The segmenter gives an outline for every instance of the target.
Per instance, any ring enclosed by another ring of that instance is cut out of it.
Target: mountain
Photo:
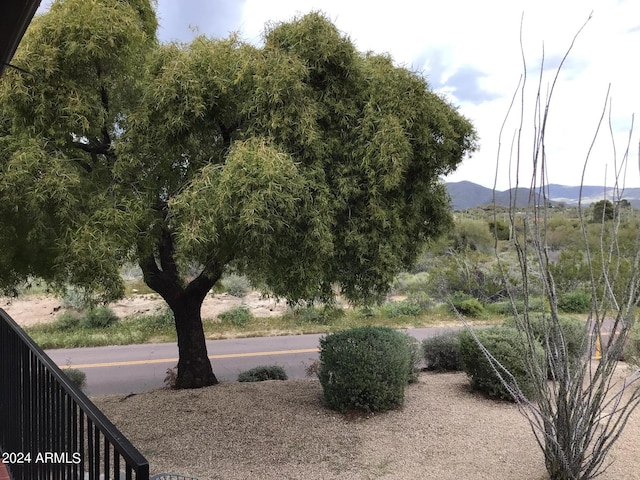
[[[517,206],[522,207],[529,204],[530,189],[524,187],[514,188],[508,190],[495,192],[492,189],[467,181],[445,183],[452,201],[453,210],[464,210],[493,204],[495,199],[495,205],[508,206],[512,204],[515,197]],[[577,206],[581,196],[583,207],[604,199],[614,200],[613,189],[600,186],[567,186],[556,184],[550,184],[547,189],[550,201],[552,205],[561,203],[567,206]],[[621,199],[627,200],[636,208],[640,208],[640,188],[629,188],[622,191]],[[536,195],[541,196],[540,192],[536,191]]]

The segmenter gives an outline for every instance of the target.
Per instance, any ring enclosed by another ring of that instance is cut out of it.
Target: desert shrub
[[[586,292],[580,290],[561,294],[558,299],[558,308],[562,311],[568,313],[585,313],[590,311],[591,307],[591,296]]]
[[[455,251],[464,251],[468,249],[474,251],[481,251],[486,252],[490,251],[494,243],[493,234],[486,221],[478,219],[463,218],[455,222],[454,229],[451,231],[450,236]]]
[[[113,310],[107,306],[97,306],[89,309],[81,319],[81,326],[85,328],[96,329],[106,328],[118,322],[119,319]]]
[[[157,331],[164,330],[171,327],[175,327],[175,318],[173,313],[170,308],[165,308],[153,314],[144,315],[141,319],[144,329],[151,331]]]
[[[80,316],[71,312],[64,312],[58,315],[54,323],[56,330],[61,331],[67,331],[76,329],[80,327],[81,321]]]
[[[417,316],[422,312],[422,308],[418,305],[411,302],[407,300],[397,301],[387,302],[382,306],[381,311],[382,315],[388,318],[394,318],[402,316]]]
[[[403,272],[398,275],[393,283],[392,290],[397,294],[407,295],[412,293],[425,291],[428,287],[429,275],[427,272],[421,272],[414,274]]]
[[[233,274],[229,274],[224,278],[222,282],[227,293],[230,295],[241,298],[247,295],[251,290],[251,284],[249,280],[245,277],[241,275]]]
[[[410,359],[408,373],[408,383],[414,383],[418,380],[421,369],[420,366],[422,362],[422,355],[421,342],[411,335],[407,333],[404,333],[405,339],[410,356]]]
[[[82,371],[78,369],[72,368],[67,368],[62,370],[70,380],[80,389],[84,389],[86,382],[86,374]]]
[[[513,315],[513,307],[511,301],[500,301],[488,305],[486,308],[492,312],[499,315]],[[528,308],[527,312],[539,312],[541,313],[546,310],[545,302],[543,298],[539,297],[533,297],[529,299]],[[520,300],[516,300],[514,303],[518,312],[524,312],[525,310],[524,302]]]
[[[474,331],[477,338],[498,362],[511,373],[523,393],[527,398],[532,399],[536,390],[535,380],[528,374],[525,362],[527,357],[528,345],[524,334],[514,328],[502,326],[496,326],[491,328]],[[472,388],[483,393],[492,398],[514,401],[492,367],[479,345],[468,331],[463,331],[460,336],[460,353],[464,369],[471,381]],[[540,365],[544,364],[545,356],[542,346],[538,343],[535,347],[536,358]]]
[[[87,290],[80,287],[70,286],[65,289],[65,292],[62,299],[62,308],[72,309],[78,311],[82,311],[90,308],[94,306],[95,302],[91,295]]]
[[[587,332],[585,322],[575,318],[563,316],[558,316],[558,325],[561,330],[567,350],[567,354],[571,364],[577,364],[580,360],[585,351],[587,343]],[[548,342],[552,347],[559,344],[559,331],[551,332],[549,319],[540,314],[529,314],[529,321],[532,333],[540,342],[545,349],[547,342],[547,335],[549,335]],[[503,323],[506,327],[516,328],[516,323],[514,318],[509,318]]]
[[[506,222],[502,220],[498,219],[497,221],[490,220],[488,223],[489,228],[493,236],[499,240],[509,240],[511,231],[510,229],[510,225]]]
[[[286,373],[282,367],[276,365],[268,366],[262,365],[264,366],[258,366],[240,373],[238,377],[238,382],[259,382],[269,380],[287,380],[288,378]]]
[[[253,319],[253,315],[247,306],[242,305],[231,309],[222,313],[217,316],[220,321],[226,324],[232,325],[236,327],[244,327]]]
[[[329,408],[343,412],[353,409],[367,411],[384,411],[402,404],[410,367],[411,357],[405,335],[390,328],[369,326],[342,331],[320,338],[320,358],[319,377],[323,390],[324,401]]]
[[[482,303],[477,298],[462,294],[457,294],[451,298],[451,301],[456,310],[465,317],[480,318],[486,316],[486,312]]]
[[[332,306],[325,306],[318,308],[312,305],[293,308],[286,313],[285,315],[292,319],[297,323],[304,324],[309,324],[328,325],[340,317],[344,316],[344,311],[340,308]]]
[[[437,371],[459,371],[463,370],[463,366],[460,351],[460,332],[453,331],[423,340],[422,345],[422,349],[426,367],[428,370]]]

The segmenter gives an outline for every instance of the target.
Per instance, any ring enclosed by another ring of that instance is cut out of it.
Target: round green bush
[[[245,327],[254,318],[252,313],[247,306],[243,305],[242,306],[238,306],[226,311],[221,313],[217,316],[220,321],[226,324],[232,325],[236,327]]]
[[[460,353],[460,332],[453,331],[425,339],[422,343],[422,350],[427,370],[434,371],[459,371],[463,370],[462,359]]]
[[[591,307],[591,295],[583,291],[575,291],[566,293],[560,295],[558,301],[558,308],[565,313],[586,313],[590,311]]]
[[[387,327],[367,326],[343,331],[325,336],[320,341],[320,354],[319,379],[323,389],[323,398],[329,408],[342,412],[350,410],[377,411],[384,411],[403,403],[406,384],[408,383],[411,363],[411,354],[409,350],[406,335]]]
[[[240,373],[238,377],[238,382],[258,382],[270,380],[287,380],[288,378],[286,373],[282,367],[276,365],[268,366],[262,365],[264,366],[258,366],[246,371]]]
[[[530,355],[524,334],[513,328],[502,326],[496,326],[491,328],[475,330],[475,334],[482,344],[496,359],[504,367],[513,375],[519,387],[527,398],[533,399],[536,389],[535,380],[528,374],[526,366],[526,358]],[[470,378],[472,388],[483,393],[492,398],[510,400],[514,400],[505,387],[490,364],[477,342],[468,331],[463,331],[460,336],[460,353],[462,358],[464,370]],[[536,341],[535,350],[535,361],[542,365],[545,361],[545,355],[541,345]],[[504,379],[508,378],[501,372]]]
[[[482,303],[477,298],[461,294],[463,295],[454,295],[451,301],[456,310],[463,316],[474,318],[481,318],[486,316],[486,311]]]
[[[81,322],[82,327],[92,329],[99,329],[106,328],[118,322],[119,318],[112,309],[107,306],[100,306],[98,307],[90,308],[86,313],[82,319]]]
[[[421,371],[420,366],[422,360],[421,349],[421,343],[416,338],[409,334],[405,333],[403,334],[405,339],[410,356],[409,368],[408,373],[408,383],[414,383],[418,380],[420,371]]]
[[[72,312],[64,312],[57,316],[55,322],[55,326],[57,330],[65,331],[74,330],[80,327],[81,323],[81,319],[79,315]]]

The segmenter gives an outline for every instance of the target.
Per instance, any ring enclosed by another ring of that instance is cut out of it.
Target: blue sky
[[[197,34],[224,38],[237,31],[244,40],[260,45],[265,23],[285,21],[313,10],[322,11],[355,43],[359,50],[389,53],[397,63],[424,74],[434,89],[447,97],[477,128],[480,138],[480,150],[464,162],[446,181],[469,180],[492,188],[496,177],[498,190],[530,183],[531,171],[532,120],[543,49],[545,61],[542,78],[542,94],[544,98],[559,64],[577,31],[593,11],[593,16],[577,40],[556,85],[546,137],[548,182],[569,185],[580,184],[586,156],[604,106],[607,89],[611,84],[611,111],[592,150],[583,181],[588,185],[611,185],[625,152],[633,112],[640,114],[640,70],[637,66],[637,53],[640,49],[640,3],[636,0],[450,0],[396,0],[392,3],[336,0],[158,0],[159,34],[162,41],[189,41]],[[504,128],[501,157],[498,161],[498,136],[523,69],[519,40],[520,21],[523,14],[523,47],[528,69],[519,175],[514,161],[509,166],[509,152],[513,137],[519,126],[519,102]],[[640,173],[638,163],[638,134],[633,132],[625,185],[640,188]]]

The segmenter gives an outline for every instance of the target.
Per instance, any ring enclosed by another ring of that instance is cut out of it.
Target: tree
[[[592,207],[593,207],[593,212],[592,223],[602,223],[605,221],[614,219],[614,207],[613,203],[609,200],[601,200],[594,203]]]
[[[98,290],[106,300],[123,293],[118,269],[126,260],[139,263],[147,285],[160,294],[175,314],[180,359],[176,386],[183,389],[217,383],[207,356],[200,311],[202,300],[226,269],[234,269],[288,302],[331,301],[336,287],[351,302],[371,302],[381,297],[397,273],[411,266],[425,241],[443,232],[451,223],[447,193],[439,177],[450,172],[475,148],[475,129],[451,105],[432,92],[422,76],[395,66],[389,57],[361,53],[318,12],[267,28],[262,48],[244,43],[234,36],[220,41],[200,36],[189,44],[159,44],[155,37],[156,20],[150,5],[142,0],[123,2],[65,0],[53,4],[50,12],[35,21],[14,61],[31,74],[10,71],[0,86],[0,106],[9,133],[2,141],[1,207],[13,210],[18,227],[8,240],[14,246],[28,238],[36,239],[16,277],[35,273],[59,285],[66,282]],[[198,266],[200,274],[190,279],[184,274]]]

